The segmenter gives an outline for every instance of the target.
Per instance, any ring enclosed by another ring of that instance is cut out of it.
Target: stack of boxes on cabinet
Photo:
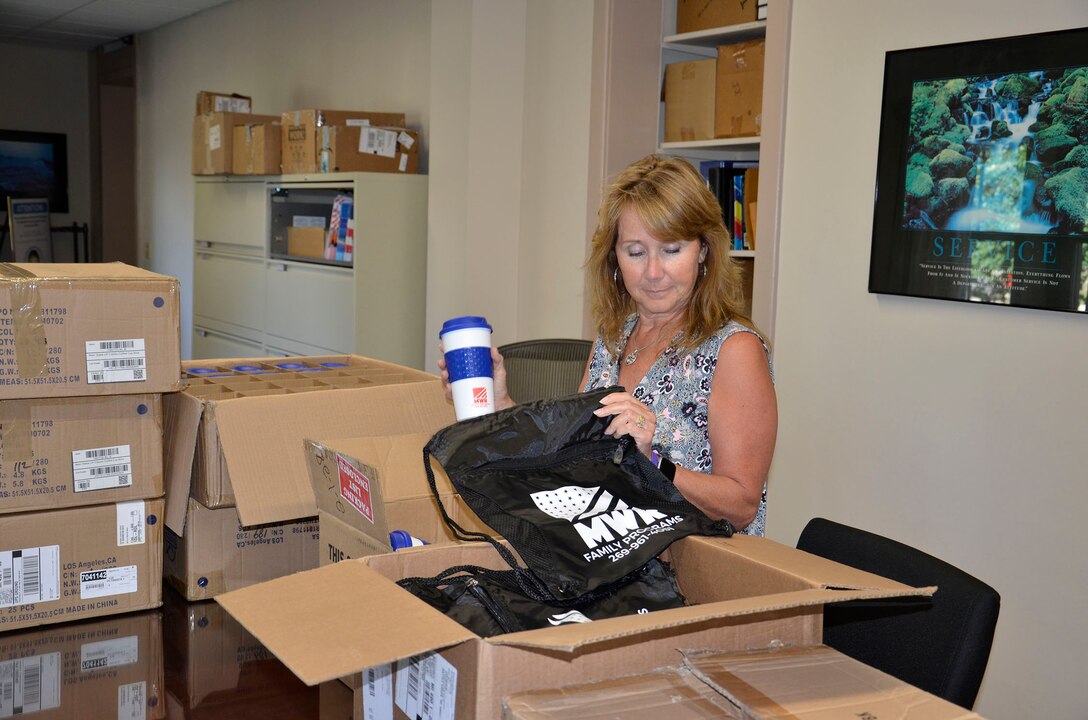
[[[664,87],[665,115],[663,138],[664,143],[710,141],[729,138],[758,138],[761,132],[765,40],[757,38],[716,47],[716,57],[668,64],[665,69]],[[755,224],[758,181],[758,161],[703,161],[699,168],[722,207],[724,221],[733,239],[733,250],[753,250],[755,246]],[[766,3],[761,1],[758,5],[734,0],[677,0],[676,31],[678,35],[745,25],[766,19]]]
[[[415,174],[419,172],[419,133],[405,127],[405,115],[401,113],[315,109],[288,110],[276,116],[251,114],[252,98],[243,95],[201,91],[197,97],[197,112],[193,125],[192,170],[193,175],[265,175],[343,172],[394,172]]]
[[[163,537],[163,396],[180,388],[179,289],[175,279],[120,264],[3,265],[0,279],[0,631],[157,607],[161,601]]]

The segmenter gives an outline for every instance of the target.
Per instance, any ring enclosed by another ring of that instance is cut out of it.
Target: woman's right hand
[[[512,407],[517,403],[509,396],[506,380],[506,372],[503,357],[496,348],[492,347],[490,351],[493,365],[494,399],[494,404],[496,411]],[[440,342],[440,355],[437,363],[442,381],[445,395],[448,401],[452,403],[452,389],[450,384],[449,375],[444,356],[444,351]]]

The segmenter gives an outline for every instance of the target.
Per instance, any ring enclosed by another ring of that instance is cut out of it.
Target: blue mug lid
[[[320,364],[321,366],[327,368],[332,368],[347,367],[348,365],[347,363],[339,362],[325,362]]]
[[[194,374],[207,374],[221,372],[215,368],[196,367],[185,370],[186,372]]]
[[[302,363],[292,362],[285,362],[283,363],[278,363],[277,367],[287,370],[295,370],[308,368],[308,366]]]
[[[261,366],[255,365],[235,365],[232,369],[243,372],[251,372],[258,371],[262,370]]]
[[[463,317],[453,318],[448,320],[444,323],[440,332],[440,337],[445,334],[453,331],[471,328],[485,328],[491,333],[492,328],[483,316],[463,316]]]

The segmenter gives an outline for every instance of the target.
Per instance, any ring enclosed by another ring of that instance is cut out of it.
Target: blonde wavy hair
[[[593,317],[599,334],[609,349],[618,353],[624,322],[637,308],[618,275],[618,264],[615,251],[620,216],[625,208],[633,206],[653,237],[666,242],[682,241],[699,242],[706,250],[706,256],[698,273],[692,297],[686,310],[685,327],[680,349],[685,352],[693,349],[732,319],[756,329],[745,313],[740,266],[728,253],[732,240],[723,223],[721,207],[697,170],[684,159],[651,154],[622,170],[607,189],[598,212],[598,223],[592,239],[590,255],[585,265]]]

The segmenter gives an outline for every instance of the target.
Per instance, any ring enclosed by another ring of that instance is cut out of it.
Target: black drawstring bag
[[[573,623],[578,623],[683,606],[685,602],[668,564],[654,558],[625,583],[617,583],[610,593],[599,593],[575,606],[565,607],[548,606],[525,595],[514,570],[486,570],[472,565],[452,568],[432,578],[405,578],[398,582],[401,586],[444,614],[482,637]]]
[[[573,608],[613,594],[674,541],[690,534],[731,536],[734,528],[725,520],[711,520],[682,496],[673,483],[635,447],[630,437],[614,438],[603,434],[611,418],[593,415],[605,395],[623,388],[613,387],[527,404],[454,424],[436,433],[423,449],[423,460],[433,494],[438,497],[430,461],[432,455],[445,470],[456,490],[479,518],[509,542],[528,567],[520,567],[509,549],[485,533],[466,531],[441,510],[447,524],[460,540],[491,542],[511,568],[512,575],[505,579],[533,600],[553,608]]]

